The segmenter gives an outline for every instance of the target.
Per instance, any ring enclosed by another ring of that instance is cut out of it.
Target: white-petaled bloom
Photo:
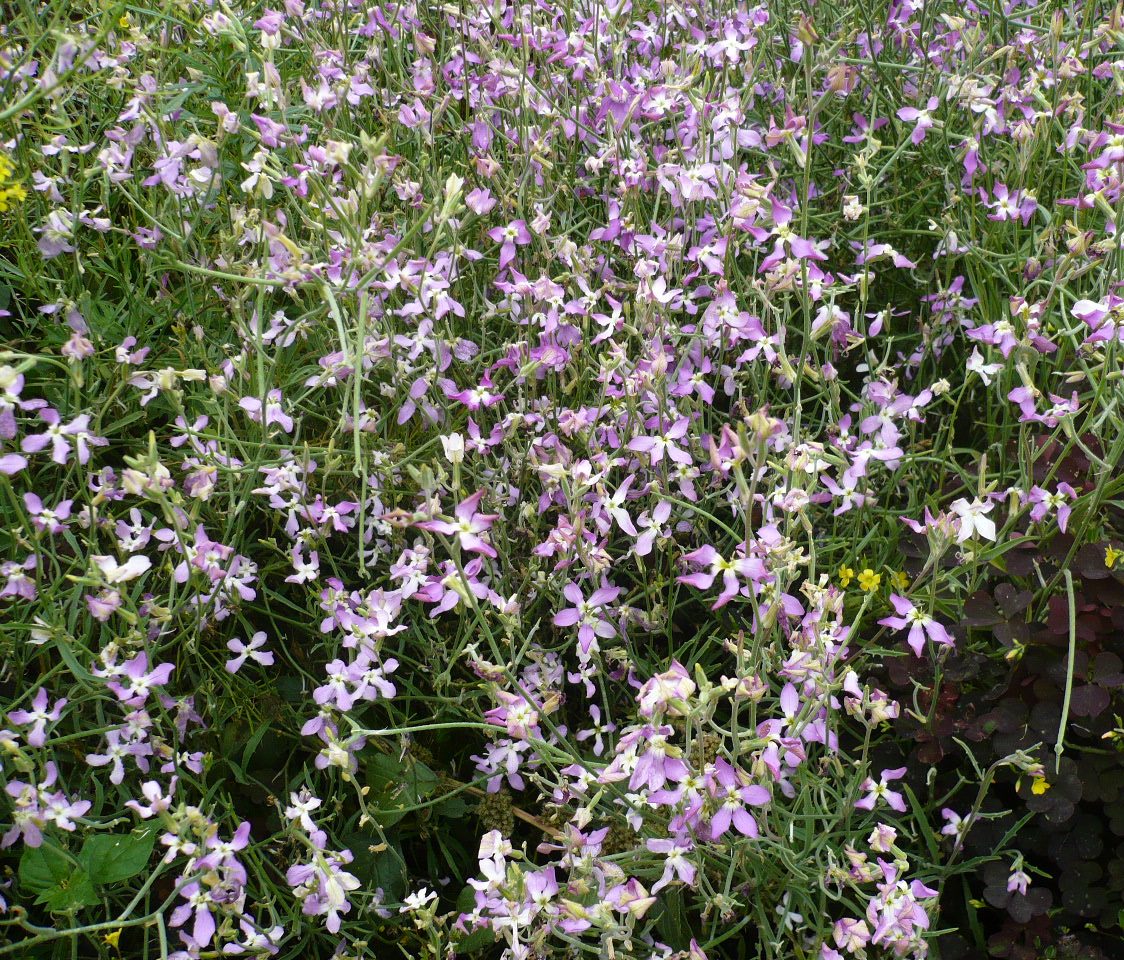
[[[458,464],[462,462],[464,458],[465,450],[464,437],[458,433],[454,433],[449,435],[441,435],[439,438],[441,442],[446,459],[452,464]]]
[[[992,377],[1002,369],[1003,365],[998,363],[984,363],[984,359],[977,347],[973,351],[966,364],[966,370],[971,373],[976,373],[983,381],[985,385],[990,385],[992,381]]]
[[[429,903],[437,900],[437,894],[429,890],[425,887],[421,887],[419,890],[405,897],[403,904],[399,912],[404,913],[422,909]]]
[[[152,562],[146,556],[140,555],[131,556],[124,564],[119,564],[113,556],[95,555],[91,558],[107,583],[112,584],[119,584],[137,578],[149,570]]]
[[[970,502],[966,498],[961,498],[952,503],[950,509],[959,519],[960,523],[957,538],[957,543],[963,543],[976,534],[983,539],[995,542],[996,536],[996,527],[994,521],[986,516],[994,507],[993,503],[983,501],[977,497]]]

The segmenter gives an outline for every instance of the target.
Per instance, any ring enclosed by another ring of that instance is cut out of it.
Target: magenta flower
[[[453,521],[437,520],[422,521],[415,524],[418,528],[448,536],[457,535],[462,550],[482,554],[491,558],[496,558],[497,554],[493,547],[479,535],[490,529],[498,515],[478,513],[478,508],[485,492],[481,489],[462,502],[455,508]]]
[[[906,812],[907,806],[902,795],[889,788],[889,782],[903,777],[906,772],[906,767],[882,770],[878,783],[868,776],[860,786],[867,794],[855,803],[855,807],[866,810],[873,810],[879,800],[883,800],[894,810],[900,812]]]
[[[908,599],[897,594],[891,594],[890,600],[898,615],[881,619],[877,622],[897,630],[909,629],[907,641],[916,656],[921,657],[926,637],[936,644],[954,646],[954,640],[942,625],[933,618],[919,609]]]

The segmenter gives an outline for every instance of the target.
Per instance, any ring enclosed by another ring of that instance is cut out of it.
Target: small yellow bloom
[[[1040,778],[1035,778],[1031,786],[1031,791],[1034,795],[1039,796],[1043,795],[1049,790],[1051,786],[1045,778],[1039,777]]]
[[[837,573],[840,586],[845,589],[855,577],[855,573],[853,569],[844,565],[839,568]]]
[[[1105,566],[1109,569],[1113,569],[1120,558],[1124,555],[1124,551],[1118,550],[1111,546],[1107,546],[1105,552]]]
[[[862,590],[869,593],[873,592],[879,588],[881,581],[881,574],[875,572],[869,568],[866,568],[858,574],[858,584]]]
[[[895,590],[902,591],[908,588],[910,581],[908,574],[904,571],[891,572],[889,579],[891,585]]]
[[[106,944],[119,952],[119,942],[122,931],[120,927],[119,929],[105,935],[103,939]]]

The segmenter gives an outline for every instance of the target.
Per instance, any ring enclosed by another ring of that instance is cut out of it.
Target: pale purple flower
[[[906,813],[907,805],[901,793],[892,790],[889,785],[891,781],[899,779],[905,775],[906,767],[892,769],[886,769],[881,772],[880,779],[876,782],[868,776],[861,785],[861,789],[866,791],[866,795],[855,802],[855,807],[866,810],[873,810],[879,800],[886,802],[893,810]]]
[[[18,726],[32,725],[26,736],[28,744],[33,747],[43,747],[46,742],[46,729],[48,724],[56,722],[60,719],[62,711],[68,703],[67,698],[60,698],[53,706],[49,706],[49,697],[47,689],[41,686],[33,699],[31,710],[15,710],[8,714],[9,721]]]
[[[280,389],[272,389],[267,393],[265,403],[265,425],[277,424],[287,434],[293,432],[294,422],[291,416],[286,413],[282,404],[283,397]],[[237,402],[252,422],[262,423],[262,400],[257,397],[244,397]]]
[[[248,644],[244,643],[240,638],[233,638],[227,641],[226,647],[236,656],[226,661],[225,668],[231,674],[237,673],[248,659],[263,666],[270,666],[275,663],[274,653],[263,649],[267,639],[265,631],[259,631],[253,634]]]
[[[663,874],[651,887],[652,893],[656,893],[674,880],[678,880],[689,886],[693,885],[696,877],[696,869],[687,856],[694,849],[691,840],[685,836],[663,839],[651,838],[646,841],[646,847],[651,852],[664,854],[666,858]]]
[[[421,521],[414,525],[421,529],[450,536],[457,535],[462,549],[494,558],[498,555],[493,547],[479,535],[490,529],[498,515],[478,513],[479,505],[484,495],[484,491],[480,490],[463,501],[455,508],[453,521],[437,520]]]
[[[587,600],[578,584],[570,582],[563,589],[564,596],[573,606],[562,610],[554,615],[552,622],[555,626],[566,627],[578,625],[578,640],[582,652],[588,654],[598,638],[608,639],[618,635],[615,626],[603,614],[604,609],[615,601],[621,592],[621,588],[604,584],[593,592]]]
[[[936,123],[931,114],[939,107],[939,100],[935,97],[930,97],[927,102],[925,108],[905,107],[898,109],[897,114],[898,118],[908,123],[914,124],[910,139],[914,145],[920,144],[925,138],[928,130],[932,128]]]
[[[908,629],[907,642],[915,654],[920,657],[924,648],[926,637],[934,643],[941,645],[954,646],[953,639],[946,629],[932,617],[917,607],[908,599],[897,594],[891,594],[890,601],[898,615],[879,619],[879,624],[898,630]]]

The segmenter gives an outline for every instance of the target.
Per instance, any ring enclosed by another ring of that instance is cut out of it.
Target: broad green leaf
[[[18,871],[20,881],[30,891],[40,893],[54,886],[69,876],[73,870],[73,866],[64,854],[56,847],[45,844],[35,848],[27,847],[21,856]]]
[[[99,902],[97,894],[85,869],[80,867],[75,869],[65,878],[43,891],[36,899],[37,904],[45,905],[51,912],[62,913],[70,913]]]
[[[148,864],[156,838],[156,828],[149,828],[126,834],[97,834],[89,836],[78,859],[86,868],[92,881],[99,884],[117,883],[126,880],[142,872]]]

